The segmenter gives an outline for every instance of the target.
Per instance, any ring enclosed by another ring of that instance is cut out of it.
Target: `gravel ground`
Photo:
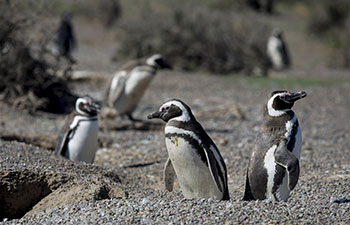
[[[246,84],[234,79],[202,75],[190,75],[171,72],[158,74],[134,115],[145,120],[146,115],[155,110],[166,100],[174,97],[182,99],[190,105],[198,119],[218,146],[227,164],[231,201],[221,201],[201,199],[191,200],[184,199],[177,184],[173,194],[164,190],[162,180],[162,169],[167,157],[162,126],[155,130],[120,130],[101,128],[100,139],[107,140],[98,151],[95,164],[73,163],[55,156],[50,151],[22,143],[5,141],[0,141],[1,167],[2,171],[14,170],[19,171],[27,170],[43,174],[55,173],[74,178],[83,183],[66,181],[70,185],[61,185],[60,196],[65,196],[76,184],[90,184],[91,178],[98,187],[106,186],[105,175],[113,172],[113,176],[119,178],[108,184],[120,188],[121,195],[100,198],[86,197],[96,192],[77,189],[77,191],[88,194],[78,196],[76,202],[63,202],[54,203],[60,198],[52,198],[48,208],[42,207],[20,219],[5,221],[1,224],[54,224],[61,223],[68,224],[87,223],[91,224],[120,223],[162,224],[167,223],[199,224],[276,223],[325,223],[349,224],[350,194],[350,150],[350,127],[349,118],[350,89],[349,82],[333,85],[254,85]],[[261,201],[247,202],[241,201],[244,189],[244,176],[250,152],[257,131],[262,122],[262,108],[267,96],[272,90],[286,88],[291,91],[304,90],[308,93],[308,97],[296,103],[294,109],[298,116],[303,132],[303,145],[301,163],[301,176],[296,187],[287,203],[266,203]],[[58,128],[64,123],[64,117],[43,113],[36,115],[28,115],[2,105],[1,127],[0,131],[4,133],[10,129],[19,136],[30,133],[55,137]],[[74,84],[77,94],[92,93],[96,98],[100,98],[104,83],[86,82]],[[102,124],[117,125],[124,122],[119,120],[105,120]],[[346,202],[337,204],[336,199]]]
[[[218,201],[210,199],[184,199],[176,182],[173,193],[165,192],[162,180],[163,166],[167,158],[164,140],[163,125],[151,123],[131,129],[118,119],[101,121],[100,146],[94,164],[74,163],[54,155],[52,151],[59,129],[63,126],[66,116],[40,112],[30,115],[0,103],[0,198],[6,197],[9,192],[15,193],[19,192],[17,202],[29,202],[27,196],[36,196],[37,198],[32,205],[38,202],[33,208],[27,208],[25,217],[10,220],[5,218],[0,224],[125,224],[129,223],[152,224],[245,224],[253,223],[322,224],[350,224],[350,120],[350,79],[347,73],[330,71],[314,67],[317,63],[313,57],[305,56],[296,60],[296,66],[284,76],[274,73],[278,77],[271,80],[255,78],[238,78],[174,72],[163,72],[157,75],[141,102],[135,113],[135,117],[146,120],[148,114],[158,109],[163,102],[171,98],[180,98],[189,104],[197,118],[217,145],[226,162],[231,200],[227,201]],[[287,89],[291,91],[305,90],[308,94],[306,98],[297,102],[294,108],[302,128],[303,140],[300,178],[296,187],[287,203],[266,203],[262,201],[245,202],[241,200],[244,191],[245,173],[249,157],[256,134],[262,122],[263,104],[270,92],[278,89]],[[113,52],[113,33],[106,34],[101,28],[96,28],[94,24],[82,22],[77,28],[79,36],[79,51],[76,56],[79,62],[77,69],[110,72],[114,70],[114,65],[108,61]],[[88,93],[100,101],[106,84],[103,79],[98,80],[74,82],[72,86],[77,94],[83,95]],[[308,54],[307,48],[293,48],[293,55]],[[299,46],[299,42],[297,34],[291,38]],[[37,195],[40,189],[43,195]],[[313,65],[307,64],[312,59]]]

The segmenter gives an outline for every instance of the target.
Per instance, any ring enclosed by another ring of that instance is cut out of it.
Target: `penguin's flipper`
[[[289,190],[293,190],[297,183],[299,176],[300,170],[299,165],[299,161],[287,148],[286,142],[283,142],[283,144],[279,145],[275,151],[274,154],[275,160],[277,164],[285,168],[288,176],[288,184]]]
[[[68,140],[72,130],[68,130],[67,132],[61,132],[58,137],[55,149],[55,153],[59,155],[65,156],[66,153]]]
[[[218,160],[222,160],[220,159],[216,159],[216,158],[213,151],[217,151],[215,147],[212,145],[210,146],[214,149],[208,148],[204,145],[202,145],[203,148],[207,159],[207,163],[211,174],[213,179],[215,182],[219,190],[226,196],[228,195],[228,191],[226,177],[226,171],[221,171],[220,166]],[[225,165],[223,161],[221,162],[224,166]],[[225,166],[224,169],[226,169]]]
[[[171,161],[170,158],[168,158],[165,164],[164,169],[164,181],[166,190],[169,190],[167,191],[172,192],[173,188],[174,181],[175,177],[175,172]]]
[[[71,128],[70,126],[73,121],[74,115],[74,113],[72,113],[68,118],[61,131],[60,132],[58,137],[57,140],[55,148],[55,153],[59,155],[65,156],[67,148],[67,144],[70,137],[74,128]]]

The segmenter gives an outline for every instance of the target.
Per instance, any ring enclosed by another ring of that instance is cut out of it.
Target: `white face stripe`
[[[267,152],[264,159],[264,167],[266,168],[268,177],[267,182],[266,192],[265,194],[267,199],[272,200],[274,199],[272,192],[272,190],[274,183],[274,176],[276,172],[275,169],[276,164],[275,162],[274,153],[277,147],[277,145],[273,145]]]
[[[276,117],[281,116],[285,114],[287,114],[285,113],[291,109],[278,110],[275,110],[272,105],[273,105],[273,103],[276,97],[285,95],[285,93],[278,93],[274,95],[268,100],[267,106],[268,114],[273,117]]]
[[[175,117],[169,120],[170,121],[174,120],[177,121],[186,122],[190,120],[189,112],[188,111],[181,102],[175,100],[164,103],[160,108],[159,111],[162,111],[163,108],[170,107],[172,105],[174,105],[180,108],[182,112],[182,115],[177,117]]]
[[[158,54],[156,54],[150,57],[146,60],[146,64],[150,66],[157,66],[157,63],[156,65],[155,60],[160,59],[158,58],[162,58],[162,55]]]
[[[83,115],[88,116],[88,114],[80,109],[79,106],[80,103],[87,104],[88,102],[86,99],[82,98],[78,98],[76,101],[76,107],[75,105],[76,110],[78,113]]]

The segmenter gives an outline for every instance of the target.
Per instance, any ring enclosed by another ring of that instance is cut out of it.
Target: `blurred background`
[[[46,108],[50,111],[60,111],[63,106],[58,97],[71,95],[65,81],[76,71],[96,71],[100,74],[111,73],[128,60],[160,53],[166,56],[175,67],[176,71],[235,76],[307,76],[328,77],[330,73],[345,74],[350,67],[350,2],[346,0],[300,0],[296,1],[288,0],[191,0],[103,0],[99,1],[89,0],[14,0],[8,1],[2,0],[0,10],[0,45],[1,53],[0,67],[1,81],[0,88],[1,100],[24,106],[28,100],[18,99],[18,96],[27,96],[35,108]],[[72,58],[62,56],[57,53],[58,31],[61,21],[66,13],[69,13],[75,41]],[[276,29],[283,32],[283,38],[288,54],[288,65],[282,68],[275,67],[267,51],[268,40]]]

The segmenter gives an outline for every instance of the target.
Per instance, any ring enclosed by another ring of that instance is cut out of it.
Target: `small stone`
[[[150,200],[146,198],[143,198],[141,204],[144,205],[150,203]]]

